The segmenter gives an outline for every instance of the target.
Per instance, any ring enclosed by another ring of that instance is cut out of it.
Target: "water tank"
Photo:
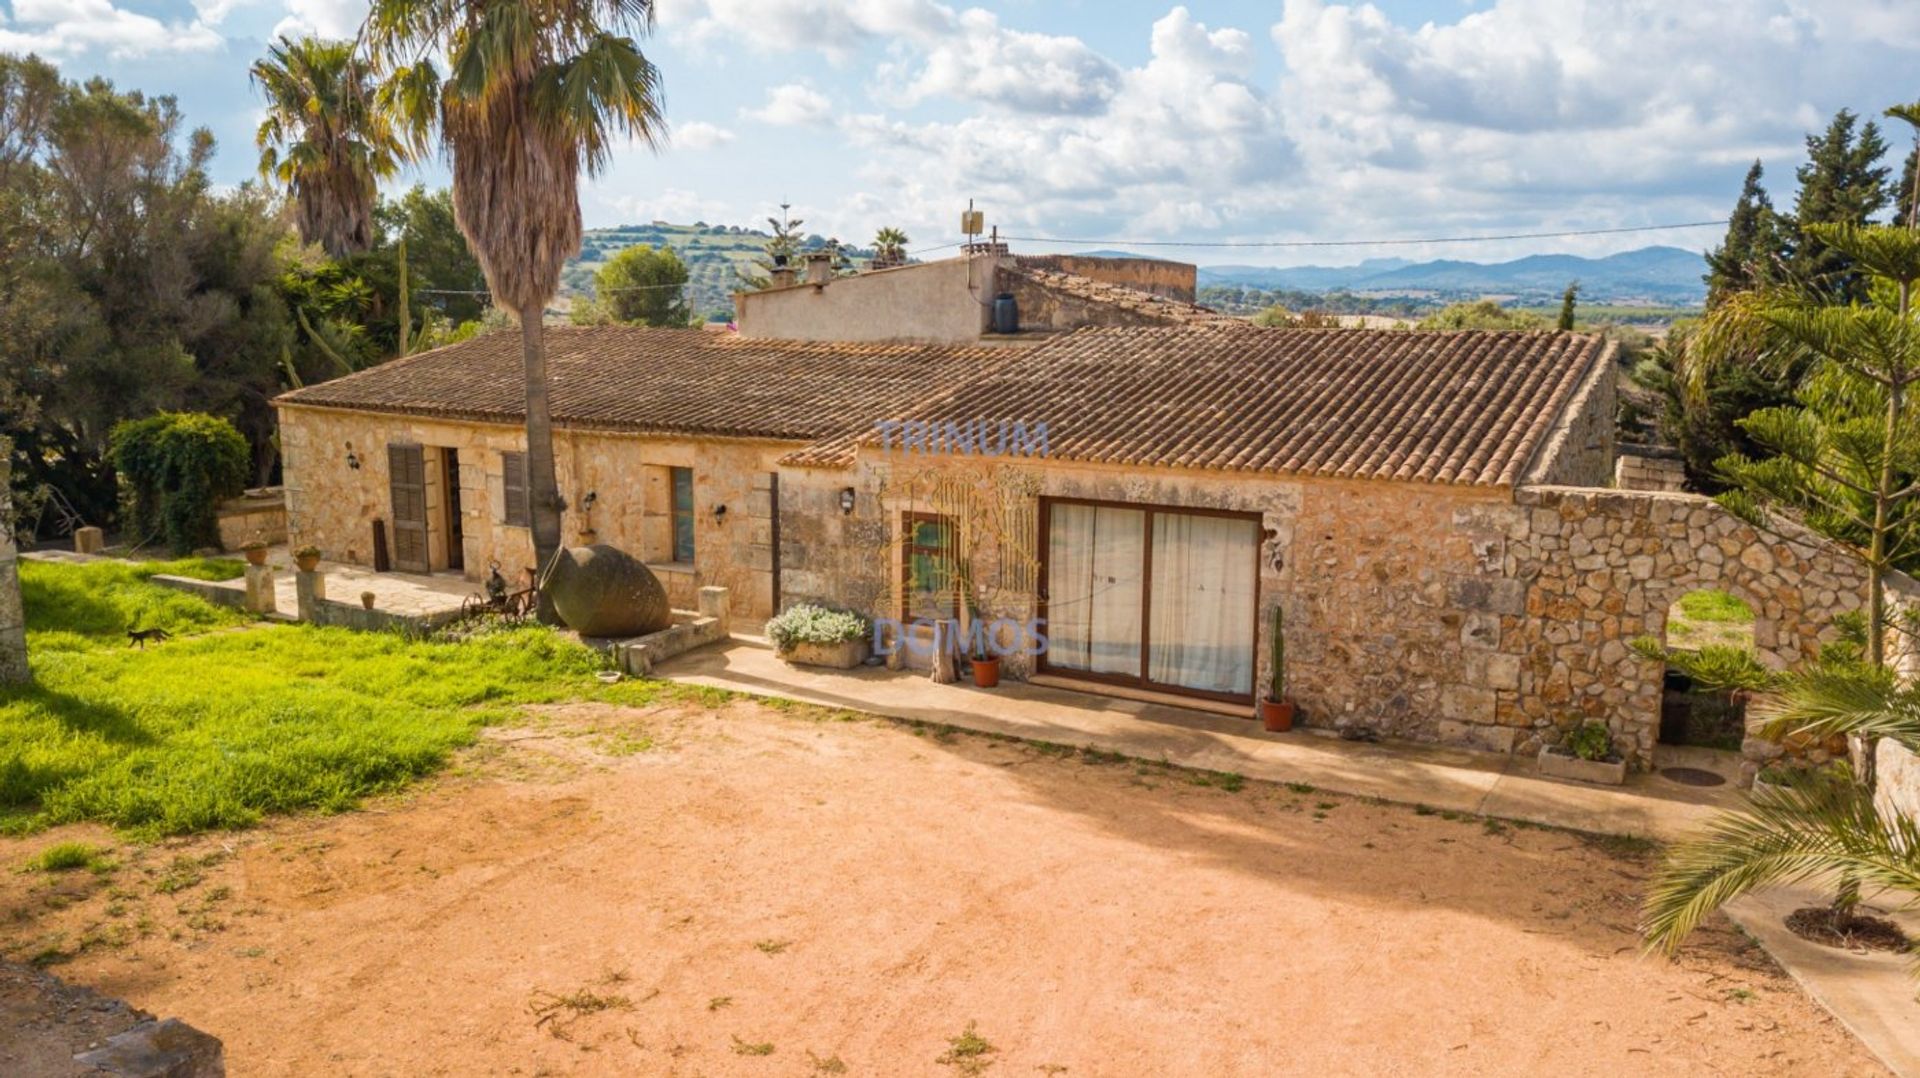
[[[994,297],[991,315],[991,327],[993,332],[999,334],[1013,334],[1019,332],[1019,322],[1017,302],[1012,294],[1003,292]]]

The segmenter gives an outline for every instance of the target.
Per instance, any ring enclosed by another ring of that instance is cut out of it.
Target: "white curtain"
[[[1101,506],[1056,504],[1051,507],[1048,550],[1048,664],[1055,667],[1138,677],[1140,670],[1145,529],[1143,511]]]
[[[1254,674],[1255,617],[1258,525],[1251,520],[1165,513],[1154,514],[1149,678],[1156,683],[1238,695],[1251,692]]]

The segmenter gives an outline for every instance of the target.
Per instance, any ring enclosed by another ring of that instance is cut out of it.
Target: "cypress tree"
[[[1870,121],[1856,131],[1857,115],[1842,108],[1824,133],[1807,137],[1808,161],[1797,170],[1800,189],[1790,221],[1792,252],[1790,267],[1794,281],[1837,304],[1865,301],[1869,285],[1847,257],[1824,242],[1809,227],[1818,224],[1864,225],[1889,204],[1888,168],[1877,165],[1887,148],[1876,125]]]
[[[1769,280],[1785,253],[1781,235],[1781,224],[1762,182],[1763,166],[1757,159],[1749,170],[1738,201],[1730,217],[1727,235],[1722,244],[1706,255],[1710,271],[1703,277],[1709,287],[1708,305],[1713,306],[1730,294],[1751,289]]]

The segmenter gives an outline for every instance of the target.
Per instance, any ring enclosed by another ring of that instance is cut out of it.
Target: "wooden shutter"
[[[423,448],[418,445],[390,445],[388,449],[394,546],[393,563],[396,570],[424,573],[429,571],[427,536],[426,480]]]
[[[530,526],[530,504],[528,495],[526,455],[520,452],[502,452],[504,507],[504,524],[525,527]]]

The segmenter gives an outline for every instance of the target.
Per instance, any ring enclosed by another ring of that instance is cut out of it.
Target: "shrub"
[[[1597,720],[1586,720],[1569,733],[1567,740],[1567,749],[1581,760],[1592,761],[1606,760],[1613,755],[1611,734],[1605,724]]]
[[[815,604],[797,604],[769,621],[766,626],[767,635],[780,651],[788,651],[798,644],[834,645],[862,639],[869,633],[866,621],[857,614],[832,610]]]
[[[162,537],[173,551],[184,554],[198,548],[219,545],[216,509],[220,501],[243,492],[251,464],[247,441],[226,419],[202,413],[161,413],[145,419],[121,422],[112,429],[110,453],[127,501],[128,520],[140,542]]]

